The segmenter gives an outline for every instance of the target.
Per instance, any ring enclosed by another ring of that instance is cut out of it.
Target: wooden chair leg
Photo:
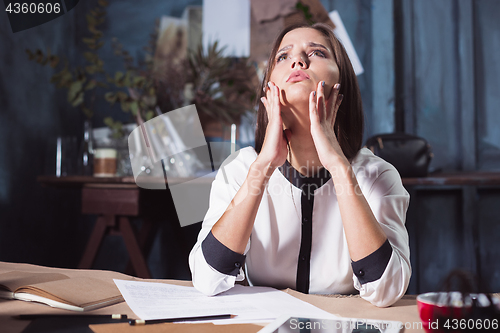
[[[151,278],[151,276],[145,260],[132,227],[128,218],[126,217],[119,217],[119,229],[122,235],[134,269],[137,276],[143,278]]]
[[[86,248],[78,266],[78,268],[83,269],[88,269],[92,268],[94,262],[99,249],[103,238],[107,231],[109,225],[114,223],[114,216],[99,216],[96,221],[90,238],[87,243]]]

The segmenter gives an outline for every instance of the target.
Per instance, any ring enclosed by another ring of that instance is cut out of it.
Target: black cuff
[[[355,275],[358,279],[361,284],[372,282],[378,280],[383,274],[388,264],[392,254],[393,249],[388,240],[377,250],[366,257],[356,262],[352,261],[351,264],[353,271]]]
[[[246,259],[246,256],[232,251],[214,237],[211,231],[210,232],[202,243],[201,245],[203,254],[208,264],[219,272],[223,274],[237,276]]]

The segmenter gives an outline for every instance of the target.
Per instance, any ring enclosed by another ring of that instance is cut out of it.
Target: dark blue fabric
[[[232,251],[214,237],[211,231],[202,243],[202,251],[206,261],[212,267],[221,273],[228,275],[237,276],[242,266],[244,265],[246,256]]]
[[[375,281],[381,278],[389,262],[393,250],[388,239],[379,249],[378,249],[366,257],[356,262],[352,261],[351,264],[354,273],[358,279],[361,284],[363,284]]]

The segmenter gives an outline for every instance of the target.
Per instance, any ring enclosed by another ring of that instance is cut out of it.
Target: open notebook
[[[57,273],[35,273],[16,271],[0,274],[0,297],[5,298],[43,303],[53,307],[75,311],[88,311],[118,303],[124,300],[118,288],[111,282],[89,277],[85,277],[71,278],[63,274]]]

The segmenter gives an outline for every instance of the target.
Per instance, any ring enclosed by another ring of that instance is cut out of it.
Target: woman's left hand
[[[338,141],[334,131],[334,126],[338,110],[342,101],[343,95],[339,94],[340,84],[335,84],[329,97],[325,102],[324,80],[318,83],[317,91],[311,92],[309,99],[310,130],[321,164],[332,173],[332,168],[340,162],[347,162]]]

